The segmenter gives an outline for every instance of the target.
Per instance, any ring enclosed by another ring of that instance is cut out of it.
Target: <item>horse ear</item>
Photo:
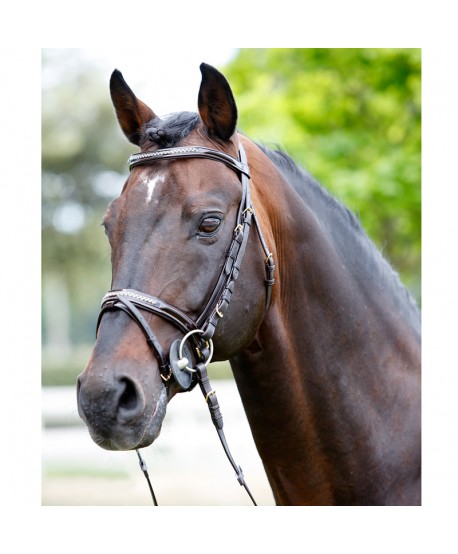
[[[156,117],[153,111],[145,104],[137,98],[124,79],[122,73],[117,69],[113,71],[110,80],[110,92],[112,100],[120,126],[129,141],[139,146],[141,135],[142,127],[152,119]]]
[[[198,98],[198,104],[200,116],[209,134],[225,141],[228,141],[235,131],[237,120],[237,107],[229,84],[224,76],[218,71],[208,64],[202,63],[200,66],[202,77]]]

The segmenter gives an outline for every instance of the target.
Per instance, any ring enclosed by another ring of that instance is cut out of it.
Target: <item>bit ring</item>
[[[196,329],[187,333],[183,338],[180,343],[179,348],[179,358],[182,359],[183,357],[183,348],[184,344],[188,338],[194,334],[199,333],[203,335],[204,331],[200,329]],[[209,364],[213,355],[214,349],[212,339],[208,339],[210,340],[206,342],[210,350],[209,356],[204,363],[205,367]],[[196,372],[196,370],[187,366],[183,368],[192,373]]]

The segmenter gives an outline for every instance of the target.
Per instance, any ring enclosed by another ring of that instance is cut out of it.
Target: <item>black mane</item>
[[[418,313],[418,308],[415,301],[407,289],[402,283],[398,274],[387,261],[379,250],[367,235],[360,222],[353,212],[346,207],[333,196],[310,174],[294,162],[290,156],[280,149],[272,150],[263,145],[256,144],[267,156],[281,172],[288,182],[307,205],[326,222],[333,221],[327,227],[335,242],[336,246],[344,252],[346,260],[355,267],[359,267],[362,274],[367,274],[366,278],[370,280],[377,276],[400,302],[412,315],[413,321],[417,321]]]
[[[332,209],[344,216],[353,228],[357,231],[364,232],[360,222],[353,212],[340,202],[333,196],[307,171],[303,168],[298,166],[294,161],[287,153],[280,149],[272,150],[261,144],[256,144],[281,171],[300,196],[307,202],[311,192],[314,196],[318,196],[322,201]]]
[[[145,128],[143,138],[149,140],[154,143],[160,148],[168,148],[173,147],[192,132],[200,121],[199,114],[192,112],[178,112],[161,117],[157,117],[149,122]]]

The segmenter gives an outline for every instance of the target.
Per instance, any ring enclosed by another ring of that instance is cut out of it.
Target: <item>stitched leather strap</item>
[[[144,334],[148,344],[152,350],[157,360],[160,372],[165,381],[170,378],[170,371],[167,359],[158,340],[152,331],[149,325],[141,313],[131,301],[119,291],[116,296],[110,295],[109,299],[102,302],[101,309],[97,323],[96,334],[97,332],[103,315],[107,310],[120,309],[129,315],[138,325]]]
[[[193,320],[180,310],[174,306],[163,301],[158,298],[145,293],[141,293],[133,289],[121,289],[109,291],[102,299],[102,307],[108,308],[121,297],[126,298],[134,305],[161,317],[169,321],[184,333],[186,333],[197,328]]]
[[[143,152],[131,155],[128,160],[130,170],[135,166],[149,163],[154,161],[167,159],[190,158],[201,158],[210,159],[224,163],[232,169],[250,177],[248,165],[237,160],[231,156],[223,152],[204,147],[196,146],[191,146],[187,147],[178,147],[158,150],[154,152]]]
[[[199,363],[196,367],[197,379],[203,395],[207,403],[212,420],[217,432],[226,455],[234,470],[235,470],[237,479],[240,485],[244,487],[250,498],[255,506],[257,505],[245,481],[242,468],[238,466],[232,456],[227,443],[223,429],[223,418],[219,406],[215,391],[211,387],[206,368],[204,364]]]

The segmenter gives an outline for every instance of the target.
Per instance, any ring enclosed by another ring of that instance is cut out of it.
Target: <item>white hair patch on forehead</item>
[[[149,203],[151,202],[155,188],[159,183],[163,182],[164,178],[164,173],[160,172],[153,177],[143,177],[141,181],[145,186],[147,191],[146,198],[146,202]]]

